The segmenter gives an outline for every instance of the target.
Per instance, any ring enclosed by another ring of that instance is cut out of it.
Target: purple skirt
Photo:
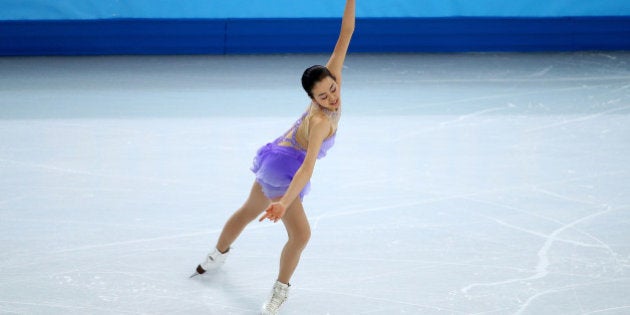
[[[256,180],[262,187],[263,192],[267,198],[272,199],[282,197],[286,192],[296,172],[302,164],[305,157],[305,153],[292,147],[282,146],[272,143],[268,143],[258,150],[253,162],[252,170],[256,176]],[[310,191],[310,182],[308,182],[299,195],[301,200]]]

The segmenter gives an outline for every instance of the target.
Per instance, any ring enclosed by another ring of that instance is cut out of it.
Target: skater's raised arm
[[[346,3],[339,37],[333,52],[326,66],[329,70],[337,79],[337,83],[341,85],[341,77],[343,66],[347,52],[355,27],[355,0],[347,0]]]

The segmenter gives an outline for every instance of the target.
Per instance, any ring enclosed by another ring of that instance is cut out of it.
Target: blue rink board
[[[0,55],[100,55],[123,54],[216,54],[303,53],[328,52],[332,50],[340,27],[340,18],[275,19],[124,19],[76,20],[0,21]],[[593,17],[525,18],[450,17],[446,18],[358,18],[351,48],[351,52],[456,52],[479,51],[565,51],[588,50],[630,50],[630,17]]]

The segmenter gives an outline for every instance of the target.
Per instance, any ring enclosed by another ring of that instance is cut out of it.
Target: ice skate
[[[263,305],[262,312],[263,315],[274,315],[278,314],[280,308],[287,299],[288,297],[288,293],[290,285],[288,284],[284,284],[278,281],[275,283],[268,301]]]
[[[205,261],[198,265],[194,273],[189,277],[191,278],[203,274],[208,271],[217,269],[222,266],[229,253],[229,249],[226,253],[221,253],[216,247],[213,252],[207,255]]]

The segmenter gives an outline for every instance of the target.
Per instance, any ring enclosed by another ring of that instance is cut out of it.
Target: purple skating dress
[[[287,132],[272,142],[261,147],[254,158],[253,165],[250,169],[256,174],[256,180],[262,187],[263,192],[266,197],[270,199],[281,197],[285,194],[296,172],[302,164],[305,158],[307,150],[296,140],[296,136],[298,129],[304,120],[309,116],[312,106],[310,106],[308,110],[301,116]],[[325,139],[322,144],[317,158],[322,159],[335,142],[336,130],[332,135]],[[336,124],[340,117],[341,111],[334,112],[324,109],[319,109],[323,112]],[[310,190],[310,180],[300,193],[299,196],[301,200]],[[282,142],[290,145],[281,145]]]

